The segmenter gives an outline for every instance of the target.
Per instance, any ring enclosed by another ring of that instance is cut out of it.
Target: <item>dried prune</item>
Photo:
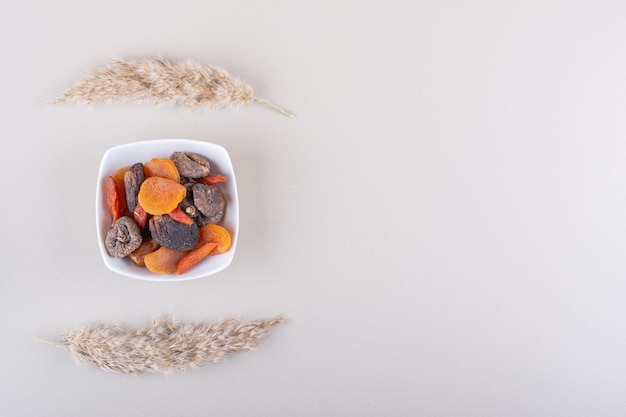
[[[174,152],[170,157],[176,166],[181,176],[192,178],[197,178],[207,176],[210,170],[210,162],[205,156],[191,152]]]
[[[129,216],[123,216],[114,222],[106,235],[105,242],[105,246],[109,254],[113,257],[119,258],[127,256],[138,248],[143,241],[141,231],[134,221]]]
[[[144,167],[142,163],[136,163],[129,168],[124,175],[124,182],[126,194],[126,197],[128,208],[131,213],[135,210],[138,200],[138,195],[141,185],[145,179]]]
[[[168,214],[163,215],[154,215],[149,221],[149,229],[153,239],[163,246],[171,249],[184,250],[188,250],[194,248],[199,238],[199,228],[195,223],[191,224],[186,224],[175,221]]]
[[[192,188],[194,203],[195,208],[200,211],[201,215],[196,220],[200,225],[213,224],[219,223],[223,219],[225,208],[225,200],[221,192],[217,186],[210,186],[203,184],[194,184]]]

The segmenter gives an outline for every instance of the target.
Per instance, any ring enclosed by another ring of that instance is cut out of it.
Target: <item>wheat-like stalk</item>
[[[279,316],[271,320],[261,320],[245,322],[238,318],[212,323],[185,323],[163,316],[156,319],[150,329],[128,330],[116,324],[94,324],[84,326],[62,336],[61,342],[46,342],[54,345],[64,347],[81,363],[87,364],[103,370],[125,374],[158,373],[169,374],[174,372],[197,368],[212,362],[220,362],[226,355],[237,352],[253,350],[271,327],[284,322],[283,316]]]
[[[216,66],[191,62],[173,62],[161,59],[146,58],[123,61],[114,59],[108,67],[88,73],[72,87],[49,104],[58,104],[72,102],[82,102],[88,104],[98,104],[128,101],[151,102],[157,105],[168,104],[179,105],[188,109],[231,107],[237,108],[245,104],[259,102],[291,118],[296,116],[275,105],[255,96],[252,87],[230,75],[224,70]]]

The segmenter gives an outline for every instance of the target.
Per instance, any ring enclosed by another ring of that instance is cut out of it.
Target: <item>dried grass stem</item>
[[[237,108],[245,104],[259,102],[289,117],[294,118],[294,114],[255,96],[252,88],[242,81],[216,66],[191,62],[174,62],[161,59],[149,59],[114,60],[108,67],[87,73],[81,80],[49,104],[56,104],[78,102],[89,104],[104,104],[127,101],[148,102],[158,105],[168,104],[177,105],[190,109],[229,107]]]
[[[99,324],[83,326],[63,336],[61,342],[52,342],[36,338],[36,340],[52,345],[65,347],[78,362],[90,365],[103,370],[126,374],[138,374],[150,372],[167,374],[200,367],[211,362],[219,362],[232,353],[253,350],[259,342],[273,326],[283,323],[285,318],[279,316],[271,320],[259,320],[245,322],[238,318],[211,323],[183,323],[163,316],[156,319],[149,329],[127,330],[118,325]]]

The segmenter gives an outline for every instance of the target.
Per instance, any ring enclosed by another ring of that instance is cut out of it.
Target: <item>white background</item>
[[[621,1],[317,1],[313,2],[171,1],[115,1],[93,2],[3,2],[0,6],[0,116],[2,190],[0,311],[3,321],[0,348],[0,416],[432,416],[614,416],[626,413],[626,189],[626,4]],[[101,156],[108,147],[140,140],[174,137],[212,141],[228,148],[237,174],[241,210],[239,243],[232,267],[215,276],[183,283],[152,283],[128,279],[107,271],[99,255],[94,218],[96,176]],[[29,339],[29,334],[51,340],[83,323],[106,322],[141,328],[163,313],[188,321],[215,320],[237,316],[254,319],[284,314],[289,321],[260,343],[258,351],[232,355],[224,363],[170,376],[122,376],[75,364],[67,352]],[[183,112],[175,108],[135,104],[51,107],[44,105],[88,71],[105,66],[110,59],[150,56],[218,64],[254,87],[256,94],[299,114],[293,121],[256,104],[234,111]]]

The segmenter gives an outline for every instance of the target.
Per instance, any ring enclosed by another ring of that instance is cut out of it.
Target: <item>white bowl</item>
[[[211,275],[223,270],[231,264],[236,247],[239,223],[239,214],[237,190],[234,171],[228,152],[221,146],[207,142],[185,139],[162,139],[130,143],[108,149],[103,155],[100,166],[96,192],[96,217],[97,235],[102,258],[105,264],[110,270],[125,276],[138,279],[154,281],[181,281],[194,279]],[[226,201],[225,215],[221,223],[232,235],[232,243],[230,249],[223,254],[206,257],[183,274],[160,274],[148,271],[146,268],[137,266],[128,258],[114,258],[109,255],[104,244],[106,234],[111,224],[111,217],[107,206],[104,188],[104,180],[121,168],[139,162],[145,163],[153,158],[168,158],[174,151],[193,152],[206,156],[211,164],[211,173],[224,175],[228,181],[219,185]]]

